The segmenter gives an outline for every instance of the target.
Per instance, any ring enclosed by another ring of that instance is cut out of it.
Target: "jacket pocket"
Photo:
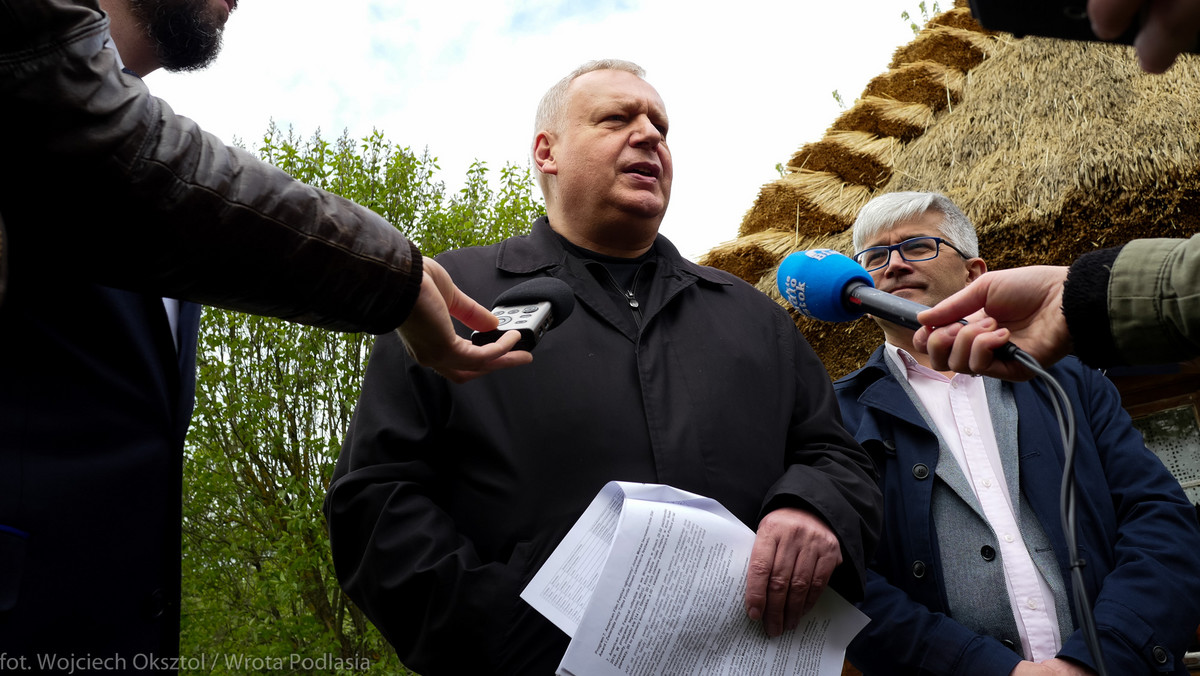
[[[0,525],[0,612],[11,610],[16,605],[21,584],[24,564],[26,556],[26,549],[28,534],[12,527]]]

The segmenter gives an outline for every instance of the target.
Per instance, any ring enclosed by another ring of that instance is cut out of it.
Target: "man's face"
[[[601,70],[587,73],[575,79],[570,85],[563,128],[547,137],[551,162],[542,170],[556,175],[556,196],[565,213],[581,220],[605,222],[621,219],[650,220],[656,227],[665,213],[669,200],[673,171],[670,153],[666,144],[668,121],[664,104],[655,89],[639,77],[625,71]]]
[[[199,70],[212,63],[220,50],[222,33],[226,21],[237,4],[237,0],[130,0],[130,6],[134,16],[145,28],[155,47],[157,56],[163,68],[173,72]]]
[[[981,258],[966,259],[944,241],[936,258],[912,262],[903,260],[899,251],[892,251],[888,266],[870,273],[878,289],[927,306],[932,306],[963,288],[986,270],[986,266]],[[867,241],[863,248],[896,244],[912,238],[926,236],[943,237],[941,227],[944,217],[939,211],[929,211],[919,216],[901,221],[892,228]]]

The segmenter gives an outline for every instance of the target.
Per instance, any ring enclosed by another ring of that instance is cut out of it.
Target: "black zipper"
[[[622,289],[610,272],[602,265],[600,266],[604,273],[604,277],[608,280],[610,286],[624,297],[630,308],[634,318],[636,326],[640,330],[642,323],[642,316],[640,308],[640,303],[637,298],[635,293],[640,279],[648,264],[644,263],[638,268],[632,284],[632,288],[628,289]]]

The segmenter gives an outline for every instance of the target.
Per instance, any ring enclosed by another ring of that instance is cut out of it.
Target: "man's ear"
[[[557,168],[556,161],[554,157],[553,138],[550,132],[546,131],[541,131],[536,136],[534,141],[533,154],[534,161],[538,170],[545,174],[557,174]]]
[[[967,282],[968,284],[972,282],[980,276],[987,272],[987,266],[985,261],[981,258],[976,257],[967,260]]]

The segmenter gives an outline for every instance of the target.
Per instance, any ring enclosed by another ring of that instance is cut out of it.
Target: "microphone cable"
[[[1068,552],[1073,600],[1081,631],[1093,659],[1098,676],[1108,676],[1090,602],[1087,596],[1082,570],[1086,563],[1078,554],[1076,511],[1076,486],[1074,470],[1076,423],[1071,402],[1061,384],[1030,355],[1010,343],[1001,349],[1005,355],[1029,369],[1047,388],[1047,396],[1056,414],[1064,452],[1064,465],[1060,493],[1060,517]]]

